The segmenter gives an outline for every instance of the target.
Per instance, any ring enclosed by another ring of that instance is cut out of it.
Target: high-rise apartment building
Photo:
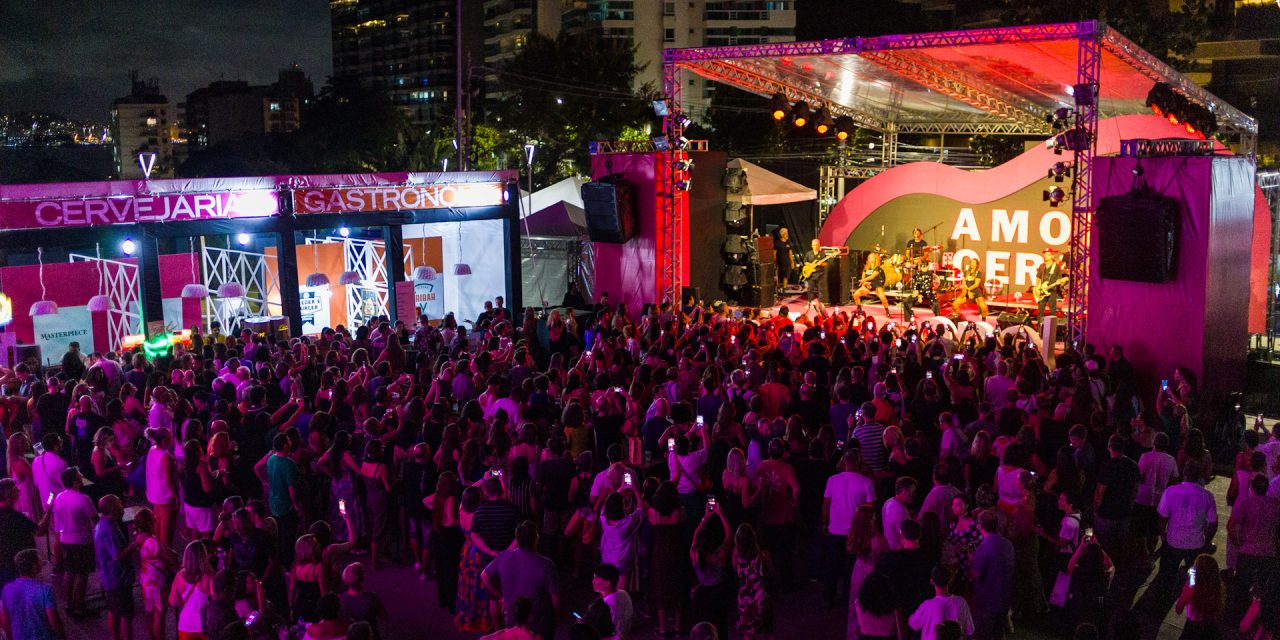
[[[499,66],[522,50],[531,34],[536,33],[551,38],[557,37],[560,33],[565,5],[573,4],[564,0],[483,0],[484,65],[489,66]]]
[[[278,81],[270,85],[254,86],[245,81],[216,81],[187,95],[185,102],[178,106],[182,115],[186,141],[193,148],[203,148],[234,139],[292,132],[300,128],[302,108],[313,98],[313,85],[300,68],[295,65],[279,72]]]
[[[470,65],[481,65],[480,39],[482,15],[481,3],[477,0],[330,0],[334,78],[340,80],[353,81],[365,88],[384,92],[418,124],[429,124],[439,116],[452,113],[457,69],[455,29],[455,12],[459,4],[462,8],[464,56],[470,54]]]
[[[141,80],[137,72],[131,72],[131,94],[114,100],[111,111],[111,135],[114,140],[113,155],[116,176],[122,179],[142,179],[148,177],[139,161],[140,156],[151,165],[150,178],[164,178],[173,177],[173,160],[170,134],[169,101],[160,91],[157,80]]]
[[[658,91],[662,91],[663,53],[664,48],[679,48],[752,44],[793,41],[795,36],[797,0],[562,0],[562,28],[572,32],[588,31],[598,33],[601,37],[620,40],[635,46],[636,62],[644,68],[636,78],[636,88],[648,84]],[[714,93],[715,85],[695,75],[686,73],[682,96],[686,112],[697,119],[704,114],[707,101]]]

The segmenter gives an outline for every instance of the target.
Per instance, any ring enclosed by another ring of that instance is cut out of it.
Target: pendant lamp
[[[459,262],[454,265],[454,276],[467,276],[473,274],[470,265],[462,260],[461,225],[461,223],[458,223],[457,237],[458,249],[458,258]]]
[[[318,243],[313,243],[313,266],[315,271],[307,276],[304,283],[308,287],[327,287],[331,284],[327,275],[320,271],[318,260]],[[316,238],[313,235],[313,240]]]
[[[243,297],[245,294],[244,286],[237,282],[231,281],[220,285],[217,290],[217,295],[221,298],[232,298]]]
[[[414,280],[420,280],[427,281],[435,279],[438,275],[438,273],[432,266],[419,266],[414,269],[412,276]]]
[[[183,286],[181,297],[185,299],[200,299],[207,298],[209,294],[208,288],[200,282],[197,276],[196,262],[192,260],[191,267],[191,282]],[[195,256],[194,238],[190,242],[191,253]]]
[[[91,297],[88,302],[87,307],[90,312],[105,312],[109,310],[111,305],[110,296],[99,293]],[[102,259],[101,256],[100,245],[95,244],[95,254],[96,256],[95,265],[99,278],[99,290],[101,291],[106,285]]]
[[[43,277],[43,248],[38,246],[39,278],[42,292],[41,299],[33,304],[29,312],[31,316],[54,315],[58,314],[58,305],[53,301],[47,299],[47,293]]]
[[[363,280],[359,272],[351,270],[341,272],[339,279],[339,284],[344,285],[353,285],[360,284]]]

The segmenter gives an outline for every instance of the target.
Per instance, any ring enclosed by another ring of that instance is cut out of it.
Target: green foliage
[[[632,89],[634,78],[641,70],[629,45],[589,35],[562,35],[554,40],[535,35],[530,37],[522,51],[496,72],[498,80],[487,88],[496,96],[486,122],[498,135],[492,146],[496,155],[516,159],[505,166],[517,166],[524,162],[517,153],[530,140],[538,145],[534,163],[535,189],[569,176],[589,172],[588,143],[599,140],[648,139],[644,125],[653,119],[648,94],[653,92],[647,87],[638,93]]]
[[[978,162],[983,166],[997,166],[1014,158],[1024,152],[1024,139],[992,135],[975,135],[970,138],[969,147],[978,157]]]

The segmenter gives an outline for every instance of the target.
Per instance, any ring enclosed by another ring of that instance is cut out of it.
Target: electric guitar
[[[1036,284],[1033,289],[1033,296],[1036,302],[1040,302],[1048,298],[1054,289],[1068,282],[1069,276],[1065,275],[1054,281],[1041,281]]]
[[[807,262],[802,266],[801,273],[801,279],[805,280],[811,277],[819,267],[832,258],[835,255],[828,255],[820,260],[812,262]]]

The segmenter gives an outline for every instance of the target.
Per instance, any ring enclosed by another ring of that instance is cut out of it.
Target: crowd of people
[[[55,371],[24,364],[0,372],[0,423],[7,438],[0,492],[0,619],[9,638],[58,638],[63,618],[96,615],[86,603],[88,577],[96,574],[112,639],[129,638],[139,612],[152,640],[164,639],[175,619],[178,638],[378,638],[391,612],[365,583],[404,553],[459,629],[511,640],[636,638],[642,622],[662,638],[786,638],[775,626],[776,599],[819,577],[823,595],[810,606],[848,607],[847,638],[998,638],[1048,615],[1072,638],[1140,638],[1132,571],[1158,561],[1186,621],[1184,638],[1213,638],[1228,624],[1265,639],[1280,631],[1277,576],[1276,523],[1280,518],[1280,436],[1247,432],[1230,480],[1225,567],[1215,561],[1216,503],[1204,486],[1216,472],[1197,418],[1196,379],[1181,368],[1153,401],[1140,392],[1122,348],[1069,350],[1048,364],[1031,339],[919,324],[894,324],[841,314],[792,319],[786,307],[768,315],[717,308],[653,306],[636,315],[604,296],[587,311],[526,309],[516,318],[497,298],[469,328],[453,321],[386,322],[278,341],[249,333],[192,332],[191,343],[150,361],[139,353],[81,355],[75,345]],[[570,585],[588,585],[597,596],[576,612],[561,598]],[[43,576],[50,559],[58,590]]]

